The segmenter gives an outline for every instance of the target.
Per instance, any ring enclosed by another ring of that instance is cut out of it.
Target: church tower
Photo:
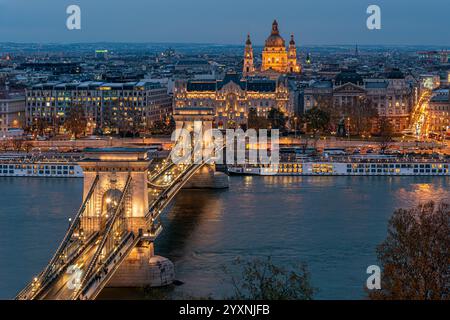
[[[252,44],[250,39],[250,35],[248,33],[245,48],[244,56],[243,71],[243,76],[245,77],[254,72],[255,71],[254,67],[253,54]]]
[[[289,43],[288,54],[288,72],[293,73],[300,73],[301,69],[297,59],[297,55],[296,44],[294,39],[294,35],[292,33],[291,38],[291,39]]]

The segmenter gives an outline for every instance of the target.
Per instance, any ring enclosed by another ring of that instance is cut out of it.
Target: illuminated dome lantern
[[[278,28],[278,24],[276,20],[275,19],[272,25],[272,30],[271,34],[267,39],[265,43],[265,47],[267,48],[271,47],[274,48],[278,48],[285,49],[285,43],[284,39],[280,36]]]

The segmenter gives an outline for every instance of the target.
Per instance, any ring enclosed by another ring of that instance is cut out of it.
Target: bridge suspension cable
[[[87,204],[91,201],[99,180],[99,176],[97,175],[94,180],[85,199],[80,207],[62,241],[52,258],[43,271],[16,296],[16,299],[35,299],[40,292],[46,287],[49,281],[54,278],[55,273],[58,273],[64,270],[67,266],[67,262],[64,262],[61,266],[61,259],[66,256],[64,254],[73,239],[74,232],[79,230],[81,218],[85,212],[88,206]]]
[[[99,256],[108,257],[113,252],[114,248],[115,237],[121,235],[124,222],[125,208],[125,200],[130,190],[131,179],[132,181],[131,175],[129,175],[116,208],[113,214],[109,219],[106,226],[105,232],[102,239],[83,276],[77,289],[74,293],[72,299],[78,299],[80,295],[91,278],[96,275],[97,269],[93,270],[99,264]]]

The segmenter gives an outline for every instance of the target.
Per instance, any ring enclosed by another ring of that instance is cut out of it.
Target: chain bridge
[[[161,216],[179,191],[191,180],[200,179],[199,185],[203,185],[207,179],[214,182],[217,174],[210,158],[204,156],[201,162],[174,163],[170,155],[156,166],[151,166],[146,150],[135,148],[110,148],[108,149],[86,149],[84,159],[78,164],[83,168],[84,176],[83,200],[79,209],[71,219],[71,224],[59,246],[47,265],[15,298],[24,300],[45,299],[58,300],[95,299],[105,286],[126,287],[157,286],[171,283],[174,276],[173,264],[165,258],[154,255],[153,243],[162,230]],[[183,128],[193,131],[194,121],[201,121],[204,131],[211,127],[212,116],[208,109],[188,110],[175,112],[177,128]],[[227,187],[228,181],[224,174],[219,187]]]

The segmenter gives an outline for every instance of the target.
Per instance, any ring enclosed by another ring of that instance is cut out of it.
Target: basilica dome
[[[275,20],[272,25],[272,30],[271,35],[267,38],[265,43],[265,47],[281,47],[285,48],[285,43],[284,39],[280,36],[278,28],[278,24],[276,20]]]

